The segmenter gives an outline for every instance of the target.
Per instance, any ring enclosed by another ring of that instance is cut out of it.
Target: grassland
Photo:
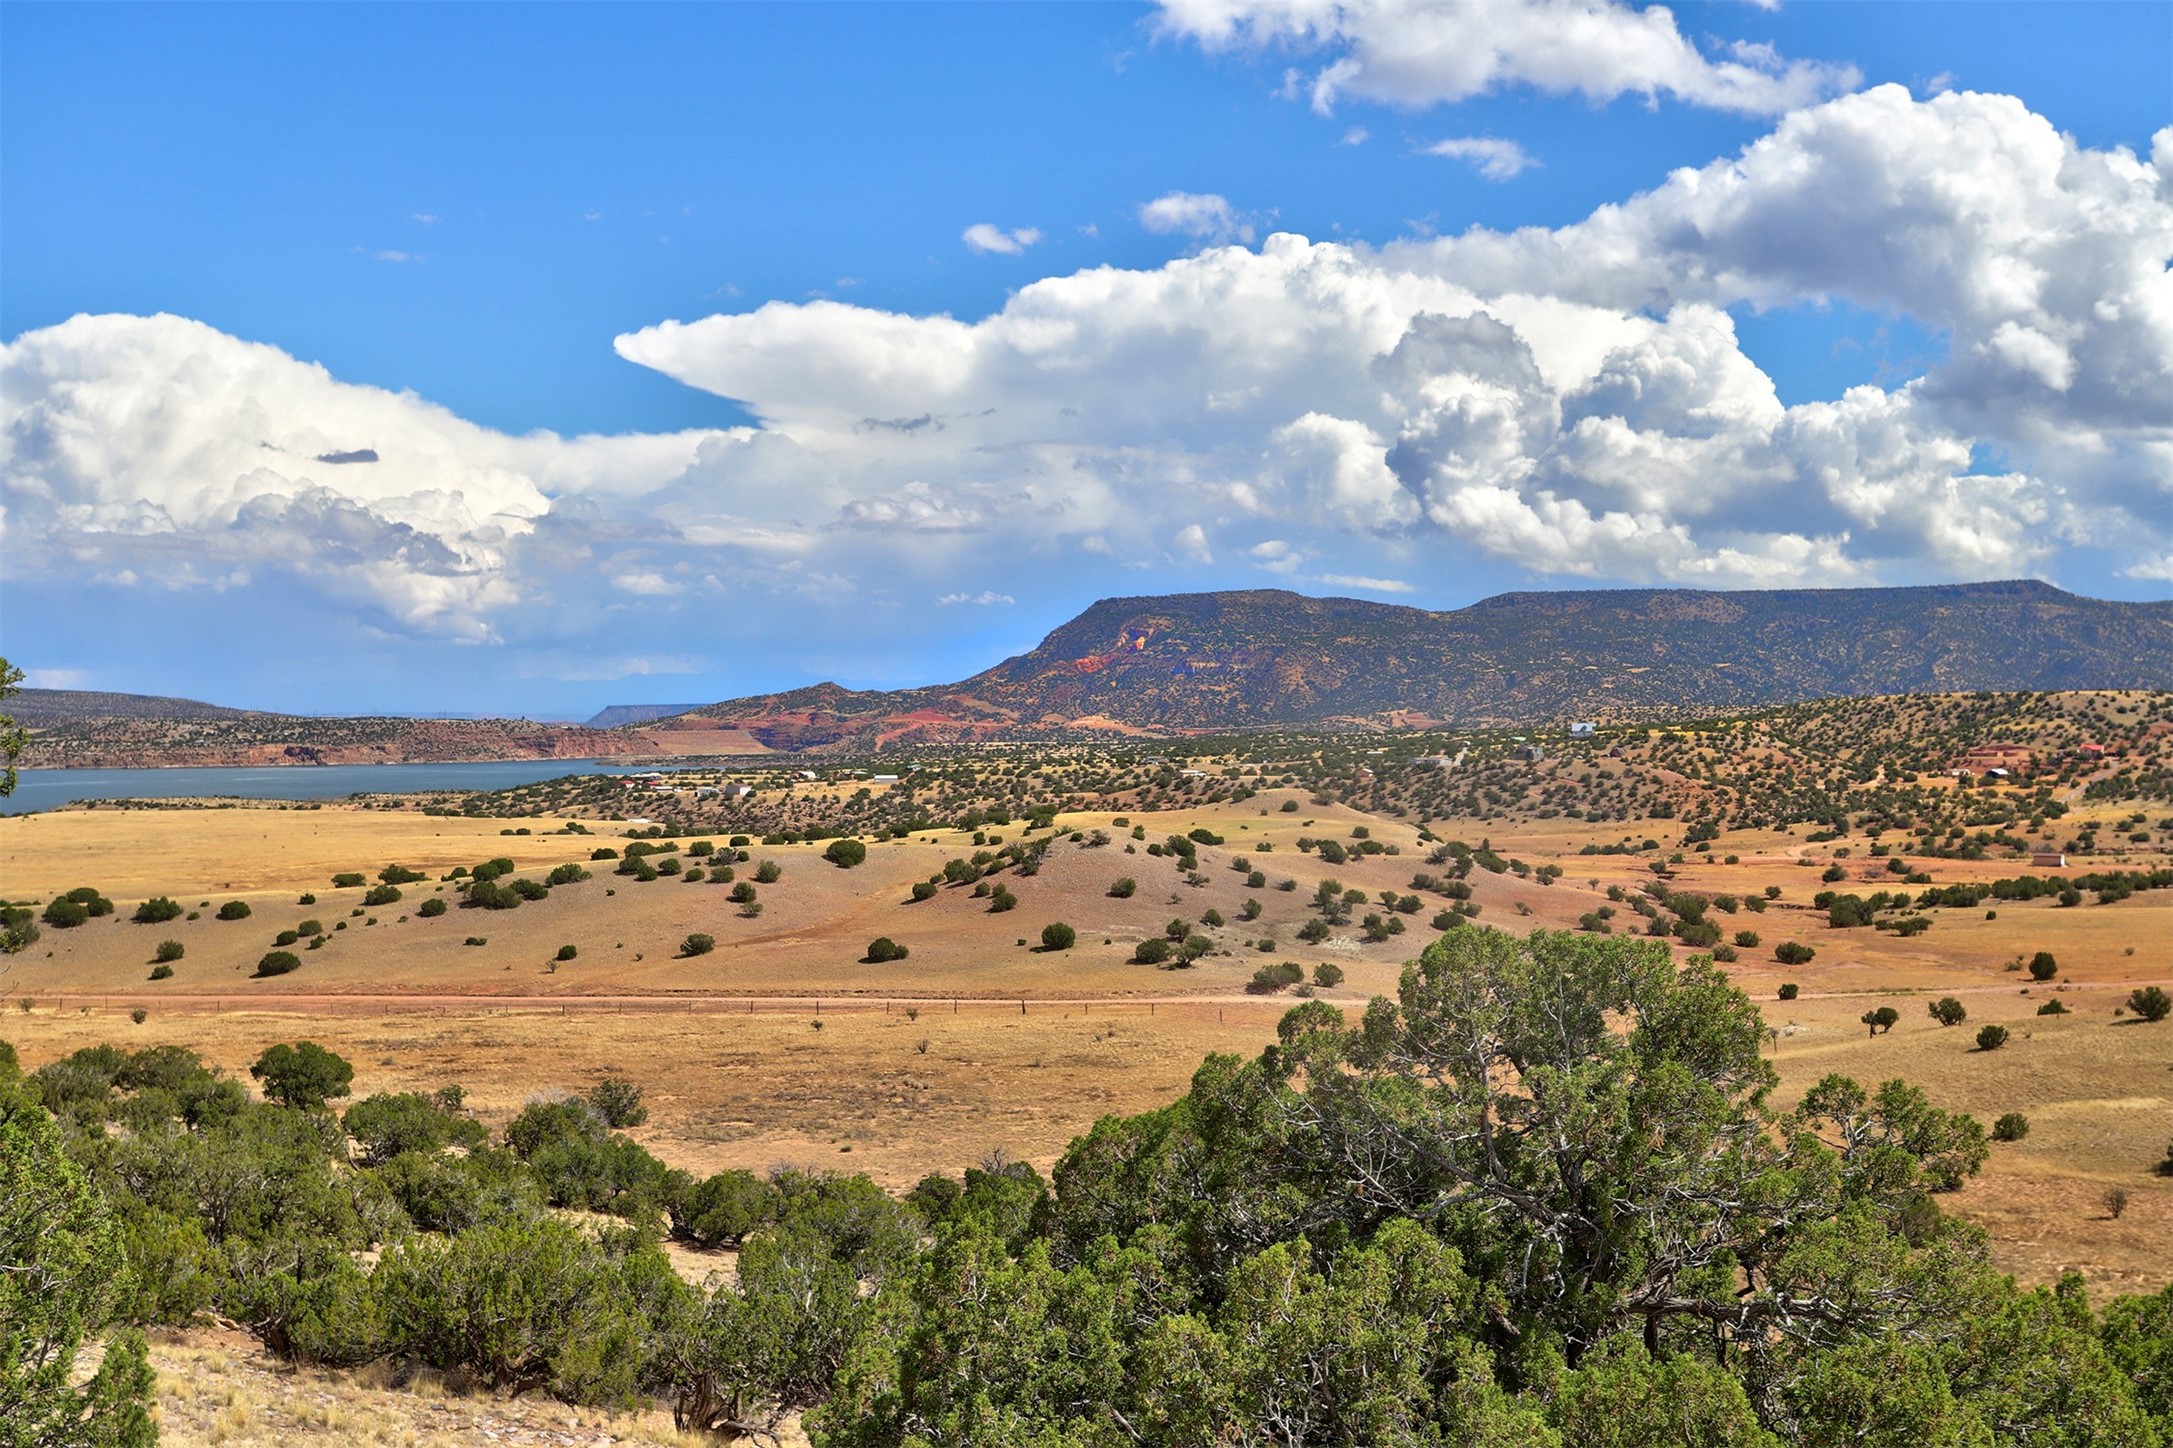
[[[2032,1127],[1944,1205],[1988,1227],[2001,1265],[2027,1282],[2083,1271],[2096,1298],[2166,1285],[2173,1180],[2151,1174],[2173,1135],[2173,1023],[2146,1026],[2119,1009],[2136,985],[2173,982],[2173,889],[2063,907],[2055,897],[1922,909],[1923,934],[1833,925],[1813,897],[1894,885],[1886,847],[1909,840],[1906,867],[1941,887],[2031,872],[2015,849],[1804,818],[1732,824],[1718,840],[1689,843],[1684,818],[1586,819],[1541,805],[1460,819],[1317,779],[1253,775],[1244,786],[1071,803],[1044,828],[932,825],[869,842],[866,862],[848,870],[824,860],[824,838],[748,842],[739,882],[767,860],[781,868],[749,918],[721,881],[621,876],[594,852],[645,843],[655,827],[590,809],[496,817],[355,806],[75,810],[0,820],[0,890],[23,902],[92,884],[118,908],[0,960],[1,1029],[29,1068],[95,1042],[188,1045],[237,1075],[268,1042],[310,1037],[356,1062],[355,1095],[462,1084],[481,1119],[497,1127],[538,1094],[623,1074],[644,1088],[652,1115],[634,1134],[664,1161],[699,1172],[789,1164],[865,1171],[892,1188],[1002,1152],[1044,1166],[1100,1115],[1137,1112],[1173,1099],[1207,1052],[1256,1053],[1291,1000],[1246,989],[1261,963],[1336,964],[1344,980],[1316,993],[1348,1009],[1389,990],[1451,899],[1414,881],[1449,838],[1522,866],[1465,874],[1479,925],[1573,929],[1611,907],[1611,929],[1645,928],[1633,905],[1663,891],[1747,902],[1716,922],[1760,936],[1728,969],[1764,1005],[1785,1102],[1828,1073],[1912,1080],[1941,1105],[1989,1119],[2020,1110]],[[484,1432],[486,1408],[454,1394],[434,1408],[339,1375],[277,1379],[245,1350],[194,1334],[161,1345],[169,1442],[452,1441]],[[2065,870],[2164,868],[2169,858],[2159,805],[2072,777],[2032,843],[2092,842]],[[528,879],[576,862],[593,874],[508,911],[462,908],[455,871],[503,855]],[[912,885],[1024,838],[1045,842],[1026,874],[1015,857],[986,877],[1019,900],[1000,913],[967,882],[913,902]],[[595,1424],[553,1407],[558,1419],[490,1428],[513,1441],[672,1441],[667,1424]],[[1312,946],[1299,941],[1323,880],[1422,899],[1415,914],[1367,904]],[[1156,969],[1131,957],[1177,918],[1212,946],[1189,970]],[[428,877],[379,907],[331,877],[396,863]],[[258,979],[255,963],[307,917],[326,929],[294,973]],[[850,777],[798,785],[811,815],[841,815],[867,785]],[[676,857],[707,870],[732,850],[729,835],[678,832]],[[151,897],[168,896],[199,917],[138,926],[129,915]],[[1160,842],[1196,829],[1217,838],[1188,865]],[[154,946],[171,938],[184,947],[171,979],[149,980]],[[1949,994],[1966,1004],[1967,1024],[1943,1028],[1925,1007]],[[1078,929],[1072,950],[1036,948],[1052,920]],[[909,947],[904,961],[863,963],[877,935]],[[1367,940],[1359,915],[1398,919],[1405,933]],[[2038,950],[2058,959],[2050,982],[2016,968]],[[1975,1048],[1986,1022],[2013,1032],[2004,1050]],[[255,1405],[220,1419],[219,1381]],[[1874,1035],[1860,1016],[1892,1004],[1899,1023]],[[1816,951],[1800,966],[1772,958],[1784,940]],[[699,931],[717,948],[689,958],[679,945]],[[1351,847],[1335,865],[1300,840]],[[229,899],[250,904],[246,920],[214,918]],[[171,1385],[210,1375],[194,1398]]]

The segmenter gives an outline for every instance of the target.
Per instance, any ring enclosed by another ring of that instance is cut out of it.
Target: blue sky
[[[2173,576],[2164,255],[2173,108],[2173,4],[1994,4],[1588,7],[1622,33],[1580,57],[1558,3],[1320,8],[1304,36],[1269,34],[1280,7],[1235,3],[1253,27],[1221,34],[1207,6],[10,6],[0,13],[0,334],[7,342],[0,646],[39,680],[296,708],[583,714],[603,702],[720,697],[825,678],[878,686],[956,677],[1022,647],[1098,595],[1279,585],[1452,608],[1501,589],[1661,582],[1738,588],[2037,575],[2100,596],[2163,597]],[[1827,179],[1822,199],[1788,191],[1805,157]],[[1306,254],[1268,256],[1271,233],[1307,238]],[[317,454],[364,448],[380,461],[331,465]],[[1861,186],[1861,218],[1831,207]]]

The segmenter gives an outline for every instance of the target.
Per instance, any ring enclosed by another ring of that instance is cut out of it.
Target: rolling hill
[[[2036,581],[1898,588],[1719,592],[1643,589],[1510,593],[1453,612],[1264,590],[1102,600],[1049,634],[1038,647],[957,684],[861,693],[831,683],[715,704],[643,725],[648,732],[739,730],[771,749],[850,748],[1085,732],[1156,734],[1302,724],[1389,726],[1484,725],[1736,710],[1834,696],[1989,690],[2173,687],[2173,602],[2126,603],[2080,597]]]

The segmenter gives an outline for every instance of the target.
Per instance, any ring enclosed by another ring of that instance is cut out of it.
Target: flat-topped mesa
[[[701,718],[732,723],[777,748],[859,747],[1064,729],[1178,732],[1305,724],[1515,724],[1565,718],[1720,712],[1824,697],[1948,691],[2173,686],[2173,602],[2127,603],[2080,597],[2035,580],[1895,588],[1766,590],[1617,589],[1510,593],[1444,612],[1365,600],[1257,590],[1102,599],[1049,633],[1038,646],[957,684],[861,693],[829,684],[702,707]]]

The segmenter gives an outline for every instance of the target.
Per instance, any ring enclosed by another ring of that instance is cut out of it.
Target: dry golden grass
[[[1294,938],[1317,880],[1403,892],[1425,858],[1414,827],[1274,790],[1247,804],[1135,817],[1153,841],[1202,823],[1226,837],[1196,889],[1102,814],[1065,817],[1061,829],[1110,829],[1106,848],[1059,843],[1034,878],[1002,877],[1021,905],[1000,915],[958,889],[909,905],[906,887],[975,847],[956,831],[871,846],[867,865],[841,872],[807,846],[753,850],[786,868],[758,920],[739,919],[720,885],[630,881],[607,873],[511,912],[453,911],[435,921],[399,917],[438,885],[411,886],[401,904],[350,917],[361,892],[330,890],[330,874],[397,861],[433,873],[507,853],[532,874],[618,838],[499,835],[500,824],[350,809],[64,813],[0,820],[0,877],[16,899],[92,882],[115,900],[121,918],[56,932],[8,963],[0,995],[43,1002],[0,1026],[31,1066],[95,1041],[186,1044],[237,1073],[270,1041],[311,1036],[357,1062],[357,1093],[465,1084],[484,1119],[501,1123],[534,1094],[621,1072],[645,1087],[654,1115],[637,1134],[664,1159],[697,1171],[790,1163],[864,1170],[892,1187],[975,1162],[994,1147],[1046,1166],[1095,1117],[1168,1102],[1209,1051],[1256,1052],[1290,1001],[1246,998],[1241,987],[1263,960],[1337,961],[1349,980],[1330,996],[1348,1005],[1393,988],[1400,965],[1428,939],[1434,896],[1403,937],[1366,945],[1350,929],[1312,949]],[[2018,1108],[2034,1127],[1950,1204],[1993,1229],[2002,1263],[2030,1281],[2082,1267],[2099,1290],[2162,1285],[2173,1273],[2157,1245],[2173,1212],[2173,1183],[2148,1174],[2173,1134],[2173,1026],[2117,1025],[2111,1011],[2133,983],[2173,978],[2173,897],[2153,891],[2112,906],[2061,909],[2049,901],[1933,912],[1934,929],[1917,939],[1831,927],[1807,906],[1836,850],[1782,832],[1743,833],[1676,868],[1673,887],[1749,896],[1780,885],[1773,909],[1713,918],[1763,937],[1731,970],[1784,1033],[1776,1055],[1791,1095],[1831,1069],[1874,1081],[1899,1074],[1983,1120]],[[1622,838],[1622,827],[1545,821],[1516,831],[1475,823],[1450,831],[1529,863],[1563,865],[1557,885],[1474,872],[1483,924],[1570,927],[1616,884],[1633,893],[1652,878],[1646,858],[1575,853]],[[1137,939],[1213,907],[1229,919],[1221,953],[1182,973],[1126,964]],[[249,977],[274,932],[310,916],[351,923],[298,971],[266,983]],[[251,899],[248,922],[124,923],[135,902],[157,892],[183,901]],[[2057,954],[2075,1016],[2041,1019],[2009,961],[2040,948]],[[1294,848],[1299,835],[1344,838],[1359,824],[1403,851],[1330,868]],[[1080,946],[1054,956],[1020,944],[1053,919],[1077,926]],[[171,935],[188,947],[173,981],[147,982],[152,946]],[[1970,1024],[1943,1031],[1923,1012],[1926,999],[1951,992],[1969,1004]],[[1940,884],[2018,872],[2013,864],[1929,863]],[[1891,993],[1904,1023],[1870,1040],[1856,1016]],[[1972,1050],[1976,1024],[2007,1023],[2017,1039],[1995,1055]],[[877,934],[912,948],[902,964],[858,963]],[[1883,870],[1857,854],[1845,890],[1887,888]],[[1817,948],[1809,966],[1780,967],[1771,947],[1792,938]],[[718,937],[714,954],[677,960],[676,943],[695,929]],[[1298,889],[1248,888],[1235,857]],[[2116,1184],[2132,1197],[2121,1221],[2107,1220],[2100,1198]],[[1118,875],[1139,881],[1131,900],[1106,895]],[[1266,907],[1257,925],[1237,921],[1247,897]],[[580,956],[554,972],[548,962],[564,942]],[[1782,980],[1801,983],[1798,1002],[1773,1000]]]
[[[241,1333],[209,1330],[156,1335],[149,1354],[156,1377],[155,1414],[162,1444],[239,1448],[280,1448],[293,1443],[349,1444],[372,1448],[442,1448],[486,1442],[547,1448],[587,1448],[600,1444],[642,1445],[646,1448],[699,1448],[713,1440],[675,1430],[668,1411],[654,1408],[633,1414],[571,1407],[536,1394],[512,1400],[467,1391],[426,1370],[400,1379],[381,1366],[354,1372],[291,1367],[272,1358]],[[785,1443],[806,1441],[795,1433]]]

